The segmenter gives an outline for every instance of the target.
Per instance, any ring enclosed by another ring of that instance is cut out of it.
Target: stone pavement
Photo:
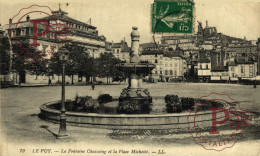
[[[27,146],[31,148],[35,146],[44,145],[48,146],[59,147],[73,144],[74,146],[79,147],[83,144],[89,147],[96,145],[109,148],[116,147],[137,147],[150,148],[154,147],[156,149],[165,148],[169,151],[173,150],[172,147],[177,150],[184,148],[200,150],[203,149],[194,143],[192,139],[189,135],[183,134],[183,137],[175,134],[163,135],[152,135],[147,132],[141,132],[141,134],[131,136],[127,138],[125,135],[112,136],[115,132],[113,130],[90,128],[77,127],[69,125],[67,127],[69,137],[63,140],[59,140],[55,138],[54,134],[58,132],[58,124],[42,120],[37,116],[40,112],[39,106],[46,102],[60,100],[61,96],[61,86],[46,86],[42,87],[8,88],[0,90],[1,100],[1,138],[3,147],[9,148],[13,146],[18,148],[22,145]],[[144,87],[148,88],[152,96],[164,96],[167,94],[176,94],[179,96],[188,96],[197,98],[208,94],[212,92],[228,94],[233,98],[240,102],[241,107],[251,111],[260,113],[260,102],[259,98],[260,88],[253,89],[253,86],[246,86],[230,84],[225,85],[213,84],[194,84],[190,83],[182,84],[168,84],[164,83],[150,84],[144,84]],[[103,86],[96,86],[95,90],[93,91],[90,86],[66,86],[66,99],[73,98],[77,95],[89,95],[96,99],[101,94],[108,93],[114,97],[118,97],[122,89],[126,87],[126,85],[105,85]],[[248,143],[253,144],[259,144],[260,134],[259,122],[258,122],[253,128],[249,130],[244,140],[233,147],[236,148],[247,147]],[[255,120],[259,121],[259,117]]]

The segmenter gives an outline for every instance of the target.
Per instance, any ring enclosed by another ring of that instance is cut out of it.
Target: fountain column
[[[148,63],[144,63],[140,61],[139,52],[139,42],[140,34],[137,30],[138,28],[136,27],[132,27],[133,31],[131,33],[131,41],[130,62],[128,63],[122,63],[118,65],[118,68],[123,71],[128,75],[128,83],[129,83],[128,87],[123,89],[119,98],[119,104],[117,110],[118,113],[134,114],[145,113],[149,113],[151,109],[152,102],[152,98],[150,95],[149,91],[146,89],[142,88],[142,76],[148,75],[150,70],[151,71],[154,67],[155,69],[155,65]]]
[[[140,61],[139,56],[139,42],[140,34],[137,30],[138,28],[136,27],[131,28],[134,30],[131,33],[131,48],[130,59],[130,63],[138,63]]]
[[[136,30],[139,28],[135,27],[132,27],[133,31],[131,33],[131,46],[130,59],[130,63],[136,64],[140,62],[139,53],[139,43],[140,33]],[[140,73],[134,72],[132,73],[130,73],[129,79],[131,84],[129,84],[129,88],[131,88],[135,89],[140,88],[141,85],[142,87],[142,78]],[[135,66],[134,68],[136,68]],[[135,70],[136,72],[136,69]]]
[[[132,27],[133,31],[131,33],[131,46],[130,59],[130,63],[137,64],[139,61],[140,63],[139,52],[139,42],[140,34],[137,30],[138,28],[136,27]],[[130,73],[129,77],[130,81],[128,88],[136,89],[139,88],[140,84],[139,86],[140,80],[140,74],[135,72],[131,73]]]

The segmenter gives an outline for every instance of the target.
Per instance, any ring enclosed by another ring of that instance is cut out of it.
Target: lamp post
[[[62,138],[67,137],[66,126],[66,118],[65,111],[66,113],[65,104],[65,63],[68,59],[68,55],[69,51],[67,49],[63,48],[61,48],[60,51],[60,56],[59,56],[62,63],[62,93],[61,104],[61,108],[60,113],[61,111],[60,118],[60,125],[59,132],[57,136],[57,138]]]

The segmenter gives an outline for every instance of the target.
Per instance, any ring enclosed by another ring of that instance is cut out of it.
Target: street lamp
[[[61,104],[61,108],[60,113],[61,111],[60,118],[60,125],[59,132],[57,136],[57,138],[62,138],[67,137],[66,128],[66,118],[65,111],[66,113],[65,104],[65,63],[68,59],[68,55],[69,51],[66,48],[62,48],[60,49],[60,53],[59,57],[62,63],[62,95]]]

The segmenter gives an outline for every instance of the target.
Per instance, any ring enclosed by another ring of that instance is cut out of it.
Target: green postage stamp
[[[190,1],[183,1],[179,0],[175,1],[158,1],[154,0],[156,1],[152,4],[152,27],[152,32],[155,33],[184,33],[189,34],[193,33],[193,20],[194,6],[194,2]]]

